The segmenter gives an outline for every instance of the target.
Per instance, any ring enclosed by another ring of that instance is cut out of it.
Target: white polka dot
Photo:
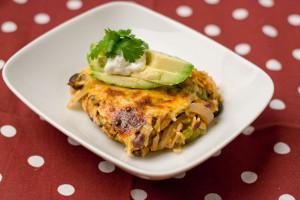
[[[276,37],[277,37],[278,33],[276,29],[277,28],[275,28],[272,26],[268,25],[264,25],[262,28],[262,32],[266,35],[273,38]]]
[[[220,155],[222,151],[220,150],[218,151],[214,154],[213,153],[213,157],[216,157]]]
[[[295,26],[300,26],[300,15],[296,14],[293,14],[289,15],[287,19],[289,24]]]
[[[177,175],[172,178],[180,179],[184,178],[186,174],[185,172],[182,173]]]
[[[145,200],[147,198],[147,194],[144,190],[140,189],[134,189],[132,190],[131,191],[131,197],[135,200]]]
[[[300,60],[300,49],[294,49],[292,52],[293,57],[298,60]]]
[[[206,195],[205,194],[204,200],[222,200],[221,196],[217,195],[219,194],[214,193],[210,193]]]
[[[1,26],[1,30],[4,32],[8,33],[13,32],[17,30],[17,26],[16,23],[15,23],[11,21],[6,21],[8,22],[4,22]]]
[[[253,126],[249,126],[245,128],[242,132],[242,134],[246,135],[250,135],[254,132],[255,128]]]
[[[266,64],[266,68],[273,71],[278,71],[282,69],[282,65],[281,64],[278,60],[274,59],[271,59],[267,61]]]
[[[270,105],[269,103],[271,109],[278,110],[284,110],[286,106],[285,105],[285,104],[282,100],[278,99],[273,99],[272,101],[271,99]]]
[[[284,194],[280,196],[279,199],[280,200],[295,200],[295,198],[289,194]]]
[[[20,4],[24,4],[28,1],[26,0],[13,0],[15,3]]]
[[[2,174],[0,174],[0,183],[2,180]]]
[[[300,86],[298,86],[298,92],[300,95]]]
[[[249,53],[251,51],[251,47],[250,45],[245,43],[240,43],[242,44],[239,44],[235,46],[235,52],[236,52],[241,55],[245,55]]]
[[[13,126],[9,125],[5,125],[1,127],[0,131],[2,135],[7,137],[11,137],[15,136],[17,132],[15,128]]]
[[[261,6],[269,8],[274,6],[274,1],[272,0],[258,0],[258,1]]]
[[[72,195],[75,191],[75,189],[72,185],[68,184],[64,184],[60,185],[57,189],[57,190],[61,195],[68,196]]]
[[[193,11],[191,7],[187,6],[179,6],[176,10],[177,15],[181,16],[182,17],[190,17],[192,15]]]
[[[241,8],[237,8],[239,9],[235,9],[232,14],[232,17],[237,20],[242,20],[248,17],[248,13],[249,14],[247,9]]]
[[[279,154],[288,154],[290,151],[290,147],[286,144],[282,142],[279,142],[275,144],[274,147],[274,151]]]
[[[219,0],[203,0],[208,4],[215,4],[219,3]]]
[[[101,161],[98,166],[99,170],[105,173],[110,173],[114,171],[115,169],[115,168],[114,164],[111,163],[107,161]]]
[[[28,163],[33,167],[40,167],[45,163],[44,159],[40,156],[34,155],[35,156],[30,156],[28,159]]]
[[[79,143],[73,139],[69,137],[68,136],[67,142],[68,140],[68,143],[74,146],[80,146],[80,143]]]
[[[258,178],[257,174],[253,172],[249,171],[246,171],[242,173],[241,176],[242,181],[248,184],[251,184],[255,182]]]
[[[35,23],[40,24],[47,24],[50,20],[50,16],[48,14],[44,13],[38,13],[40,14],[36,14],[34,17],[34,19]]]
[[[5,61],[1,59],[0,60],[0,70],[4,67],[5,63]]]
[[[68,2],[67,0],[66,6],[68,9],[73,10],[77,10],[81,8],[82,6],[82,1],[78,0],[69,0]]]
[[[205,34],[209,35],[207,36],[212,36],[212,37],[220,35],[221,31],[221,30],[218,26],[213,24],[211,24],[207,25],[204,29]]]

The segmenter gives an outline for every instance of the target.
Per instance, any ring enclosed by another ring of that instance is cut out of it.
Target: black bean
[[[218,111],[214,112],[214,116],[216,117],[217,116],[222,112],[223,108],[223,104],[219,99],[218,101]]]
[[[77,79],[79,74],[77,73],[76,73],[70,77],[68,84],[69,85],[72,87],[75,85],[76,79]]]
[[[140,133],[137,133],[134,140],[133,141],[133,147],[136,148],[140,148],[143,144],[145,140],[145,138],[144,134]]]
[[[76,73],[70,77],[68,84],[70,86],[74,89],[77,90],[82,88],[84,86],[82,85],[76,85],[76,82],[78,78],[79,74],[80,73]]]
[[[84,86],[82,85],[76,85],[76,83],[73,87],[73,89],[78,90],[82,88]]]
[[[153,127],[156,123],[157,119],[158,118],[154,117],[152,119],[152,125]]]

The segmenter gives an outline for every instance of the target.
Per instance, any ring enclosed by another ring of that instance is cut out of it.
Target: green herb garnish
[[[109,28],[104,30],[106,34],[100,42],[92,49],[90,54],[88,55],[92,58],[90,59],[94,59],[96,58],[100,55],[104,55],[108,58],[112,58],[117,55],[120,55],[122,51],[124,59],[128,62],[133,63],[143,55],[145,50],[149,48],[148,44],[142,40],[134,37],[136,36],[132,34],[130,29],[124,30],[122,29],[118,31],[110,30]]]

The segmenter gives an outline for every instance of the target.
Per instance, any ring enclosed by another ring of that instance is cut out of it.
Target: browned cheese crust
[[[207,73],[194,70],[191,75],[183,83],[171,86],[162,86],[151,90],[133,89],[109,85],[97,80],[90,75],[90,70],[86,69],[74,77],[70,79],[69,85],[73,88],[72,91],[73,96],[68,106],[69,107],[78,100],[81,102],[83,108],[89,116],[101,129],[105,133],[112,139],[122,142],[126,147],[126,151],[128,155],[132,153],[139,156],[144,156],[150,151],[154,151],[166,149],[180,150],[184,144],[192,141],[199,136],[205,134],[207,126],[219,112],[222,105],[219,94],[215,83]]]

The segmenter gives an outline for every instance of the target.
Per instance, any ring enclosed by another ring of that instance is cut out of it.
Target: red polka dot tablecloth
[[[300,0],[254,0],[248,1],[218,0],[137,0],[135,2],[176,20],[206,35],[239,54],[257,65],[271,77],[275,86],[274,95],[263,113],[234,140],[230,144],[214,155],[210,159],[189,171],[170,179],[159,181],[149,181],[132,176],[92,153],[70,138],[65,135],[38,116],[20,101],[7,87],[0,76],[0,199],[132,199],[136,200],[151,199],[198,199],[211,200],[232,199],[236,200],[251,199],[268,199],[291,200],[300,199],[300,56]],[[0,0],[0,71],[11,56],[24,46],[44,33],[65,21],[107,1],[101,0],[59,0],[55,1],[37,0]]]

